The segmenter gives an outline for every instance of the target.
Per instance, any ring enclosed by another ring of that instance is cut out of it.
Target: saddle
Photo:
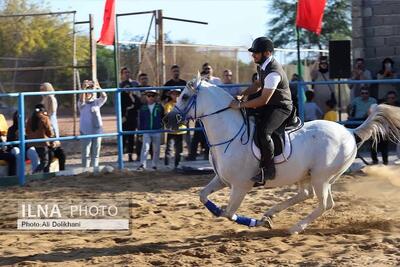
[[[296,112],[295,107],[291,114],[282,124],[271,136],[272,140],[274,144],[274,159],[275,163],[280,163],[286,160],[290,157],[291,153],[291,143],[290,134],[302,128],[304,124],[299,117],[296,116]],[[260,143],[258,139],[256,133],[253,136],[253,146],[252,144],[253,153],[257,159],[261,159]]]

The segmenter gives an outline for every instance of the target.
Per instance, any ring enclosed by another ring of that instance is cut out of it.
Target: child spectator
[[[183,136],[187,132],[183,131],[175,131],[177,132],[168,133],[167,135],[167,139],[165,155],[165,165],[168,166],[171,155],[172,146],[174,146],[175,153],[175,157],[174,168],[176,169],[178,166],[180,162],[181,156],[181,154],[183,150]],[[171,89],[169,95],[171,99],[168,103],[165,104],[165,112],[167,113],[171,112],[174,107],[176,103],[176,101],[182,91],[179,89]],[[181,129],[186,129],[186,126],[182,125],[184,126],[180,126]]]
[[[314,91],[312,90],[308,90],[305,92],[306,98],[306,102],[304,105],[304,110],[305,116],[304,120],[307,122],[308,121],[316,120],[321,118],[323,114],[321,110],[315,102],[313,102],[314,96]]]
[[[330,100],[329,100],[327,101],[326,102],[327,110],[328,110],[324,115],[323,119],[325,120],[332,121],[336,122],[338,120],[338,116],[336,111],[335,108],[336,105],[335,105],[334,101]]]
[[[53,131],[52,133],[51,123],[43,104],[37,104],[34,111],[32,115],[28,120],[26,124],[26,139],[36,139],[49,138],[53,137]],[[40,159],[40,165],[36,168],[35,172],[43,171],[48,172],[49,161],[48,156],[48,147],[50,146],[50,142],[40,142],[36,143],[30,143],[29,146],[34,146],[38,155]]]
[[[46,111],[50,119],[51,125],[54,133],[56,137],[59,137],[59,130],[57,118],[57,109],[58,107],[57,100],[54,95],[43,95],[42,98],[41,104],[43,104]],[[54,89],[51,83],[46,82],[40,85],[40,91],[43,92],[52,92],[55,90]]]
[[[156,90],[145,90],[146,104],[142,106],[139,112],[139,130],[157,130],[162,129],[162,119],[164,115],[164,109],[160,104],[156,102],[155,98],[159,95]],[[140,160],[141,164],[138,168],[138,170],[142,170],[146,169],[147,165],[147,158],[150,148],[150,144],[152,143],[153,152],[152,167],[155,171],[157,168],[157,164],[159,159],[161,139],[161,133],[144,133],[143,136],[143,143],[142,147]]]
[[[103,133],[103,124],[100,109],[105,103],[107,100],[107,96],[105,92],[100,93],[100,98],[96,98],[96,94],[92,93],[82,93],[79,99],[78,106],[80,113],[80,134],[83,135],[99,134]],[[82,166],[87,167],[91,166],[95,167],[99,167],[99,159],[101,144],[101,137],[94,137],[96,138],[84,139],[81,140],[82,152]],[[95,85],[93,81],[84,81],[82,88],[90,90],[100,88],[98,84]]]

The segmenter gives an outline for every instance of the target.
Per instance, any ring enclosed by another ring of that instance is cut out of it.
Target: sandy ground
[[[280,213],[274,220],[274,229],[258,228],[249,229],[221,218],[215,218],[202,206],[198,198],[198,192],[211,179],[213,175],[184,175],[172,173],[148,172],[141,173],[119,172],[110,174],[84,175],[73,177],[58,177],[43,181],[33,182],[24,187],[0,188],[0,199],[4,200],[16,198],[59,198],[64,199],[87,198],[131,198],[132,233],[104,232],[22,233],[1,233],[0,238],[0,265],[37,266],[45,265],[70,266],[87,266],[91,265],[108,266],[290,266],[377,266],[400,265],[400,179],[398,167],[373,167],[356,174],[343,176],[334,187],[335,208],[327,213],[300,235],[288,236],[286,232],[289,226],[309,213],[317,203],[314,198]],[[294,195],[295,187],[272,189],[254,189],[248,195],[238,213],[257,218],[272,205]],[[9,204],[1,204],[0,209],[3,223],[12,223],[14,211]],[[211,199],[222,206],[228,200],[228,189],[214,194]]]

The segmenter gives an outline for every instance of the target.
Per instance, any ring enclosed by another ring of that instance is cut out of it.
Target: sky
[[[124,13],[144,11],[159,9],[163,9],[163,16],[173,17],[208,22],[208,25],[195,24],[168,20],[164,20],[164,31],[173,41],[180,40],[186,40],[198,44],[207,44],[231,46],[250,46],[253,39],[265,35],[267,28],[267,20],[272,17],[268,12],[268,0],[161,0],[116,0],[116,13]],[[48,2],[52,11],[62,11],[77,10],[77,21],[81,21],[88,20],[88,14],[93,13],[95,20],[95,37],[99,37],[102,23],[105,0],[52,0]],[[150,23],[151,15],[126,16],[119,18],[119,41],[130,41],[134,36],[141,35],[146,35]],[[154,32],[153,32],[150,38],[154,38]]]

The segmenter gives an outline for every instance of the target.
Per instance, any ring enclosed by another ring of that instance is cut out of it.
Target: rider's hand
[[[235,109],[239,109],[239,104],[240,102],[236,100],[234,100],[230,103],[229,107]]]

